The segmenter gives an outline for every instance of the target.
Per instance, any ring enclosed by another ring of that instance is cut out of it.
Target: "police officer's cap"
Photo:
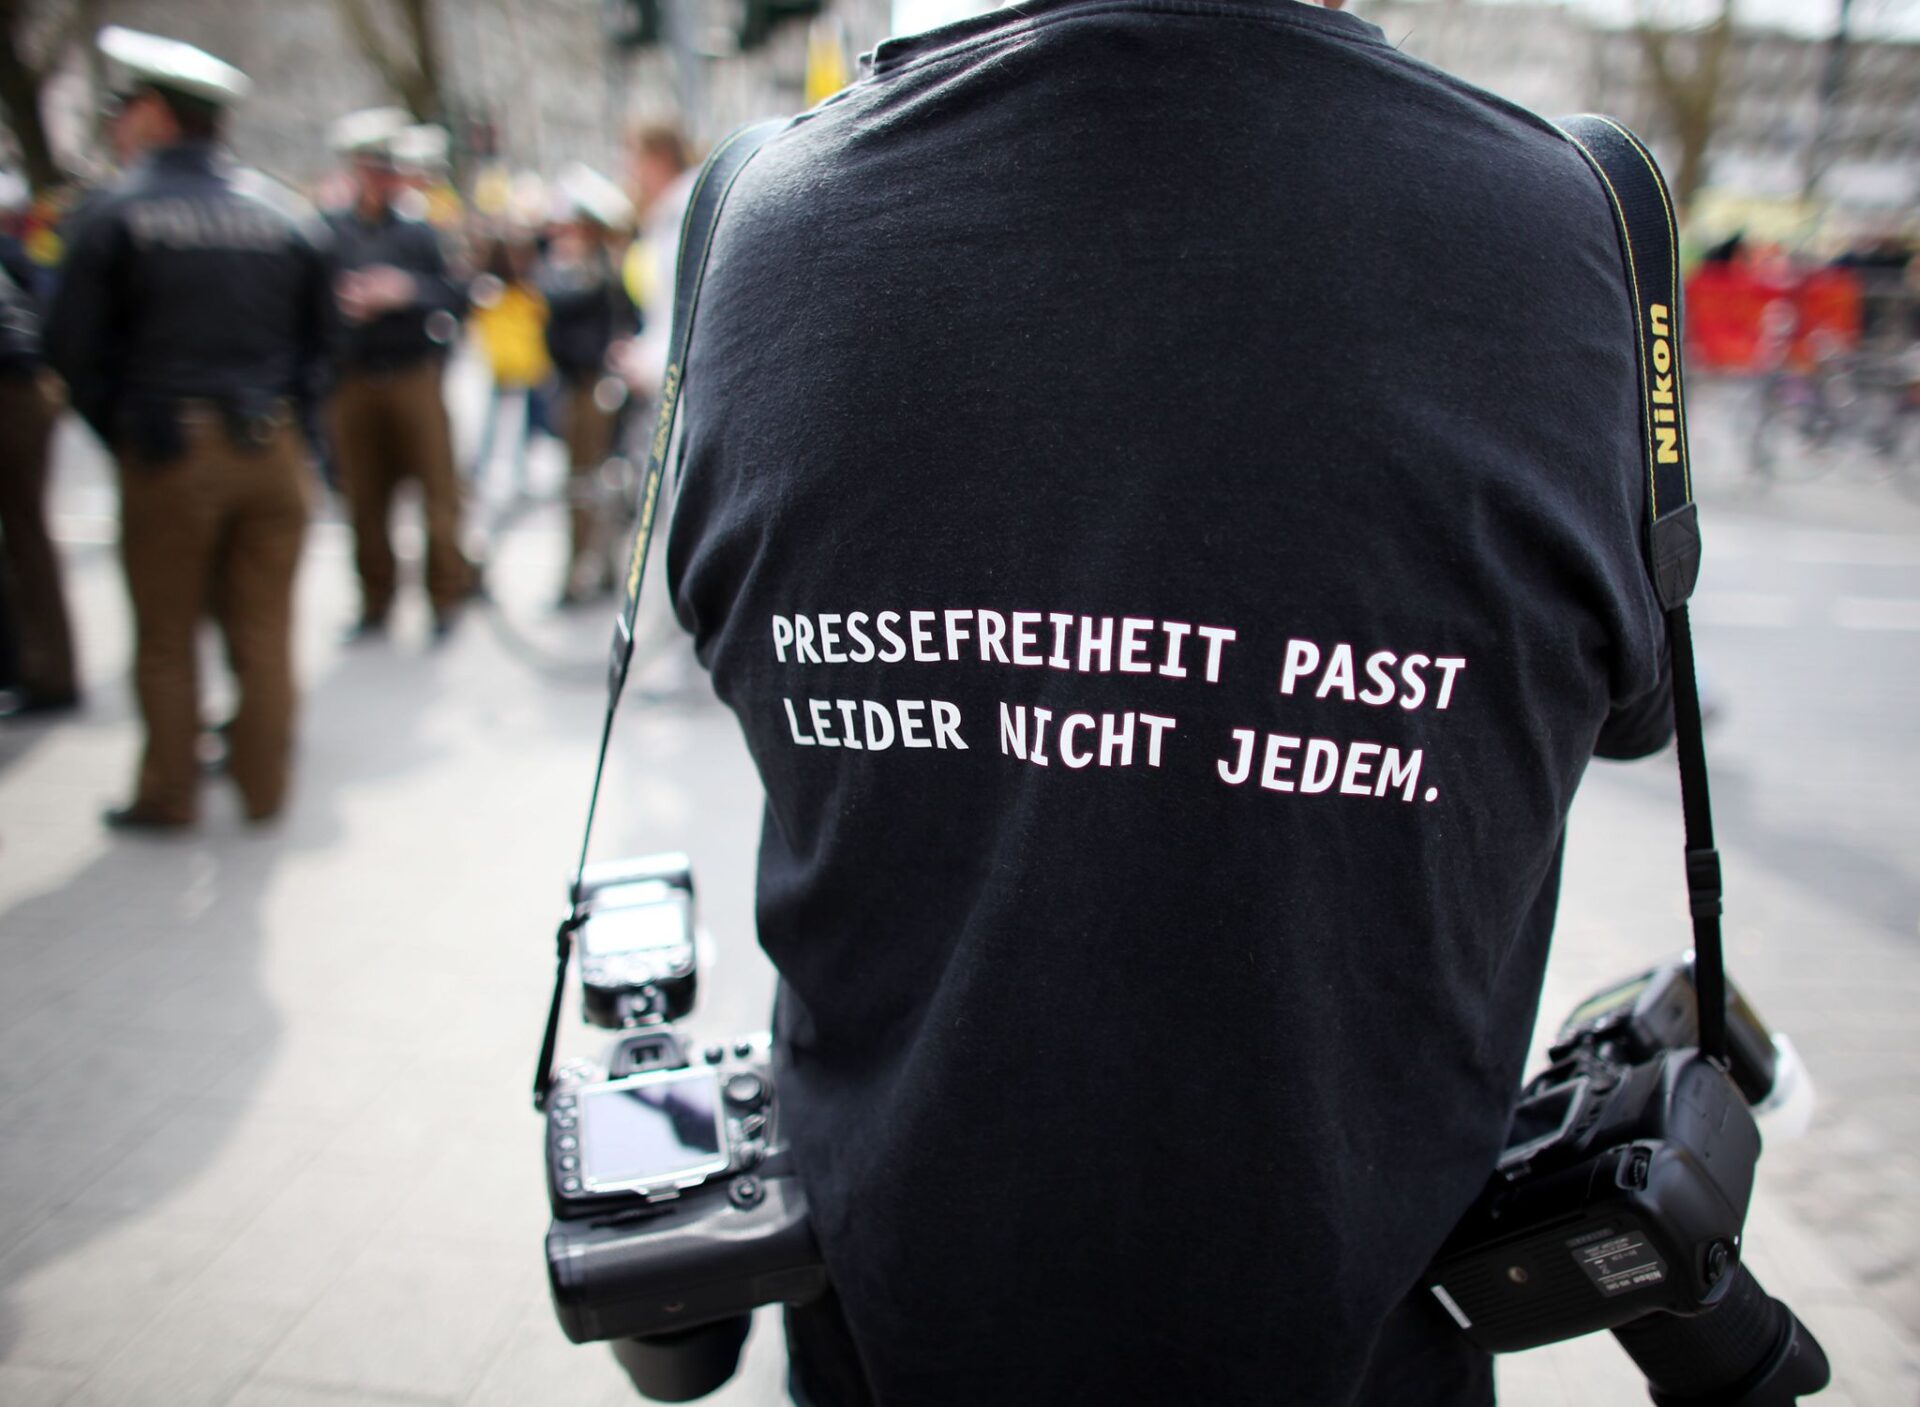
[[[588,219],[610,230],[622,229],[632,223],[634,211],[631,201],[615,182],[582,163],[574,162],[562,171],[557,182],[560,194],[571,214]]]
[[[221,107],[231,106],[248,96],[252,82],[238,69],[190,44],[115,25],[102,28],[95,41],[103,56],[124,68],[130,86],[155,88]]]
[[[389,144],[393,159],[397,164],[414,170],[431,171],[444,167],[447,163],[451,145],[450,134],[446,128],[435,124],[414,124],[405,127],[391,138]]]
[[[334,122],[329,133],[331,147],[338,154],[371,159],[390,163],[394,160],[396,139],[411,125],[411,116],[404,108],[382,107],[362,110],[347,114]]]

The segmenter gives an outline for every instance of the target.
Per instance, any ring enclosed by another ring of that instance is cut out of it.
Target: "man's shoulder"
[[[254,168],[236,165],[226,172],[226,188],[238,199],[269,211],[308,235],[325,228],[325,223],[317,209],[296,190]]]

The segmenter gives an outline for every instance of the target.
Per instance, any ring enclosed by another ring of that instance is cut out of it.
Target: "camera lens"
[[[1746,1407],[1750,1404],[1785,1404],[1826,1387],[1831,1375],[1823,1349],[1789,1309],[1768,1295],[1743,1264],[1735,1263],[1728,1273],[1725,1291],[1714,1307],[1690,1317],[1657,1311],[1612,1331],[1646,1377],[1656,1407]]]
[[[613,1354],[642,1396],[661,1402],[689,1402],[710,1394],[733,1376],[751,1323],[750,1315],[739,1316],[669,1334],[613,1341]]]

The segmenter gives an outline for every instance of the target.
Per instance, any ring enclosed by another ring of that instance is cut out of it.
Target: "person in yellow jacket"
[[[545,341],[550,309],[535,280],[536,253],[530,238],[502,235],[493,238],[481,265],[486,271],[472,286],[469,326],[484,355],[492,377],[493,388],[472,473],[475,483],[481,482],[492,459],[497,428],[504,409],[514,417],[511,442],[514,489],[526,494],[528,442],[536,429],[545,426],[539,399],[554,370]]]

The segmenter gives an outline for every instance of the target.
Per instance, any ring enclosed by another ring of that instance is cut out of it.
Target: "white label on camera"
[[[1433,1294],[1463,1331],[1471,1328],[1471,1320],[1462,1310],[1442,1285],[1435,1284],[1431,1288]]]
[[[1574,1248],[1575,1259],[1604,1294],[1610,1296],[1661,1283],[1667,1278],[1667,1268],[1658,1254],[1641,1235],[1629,1233]]]

